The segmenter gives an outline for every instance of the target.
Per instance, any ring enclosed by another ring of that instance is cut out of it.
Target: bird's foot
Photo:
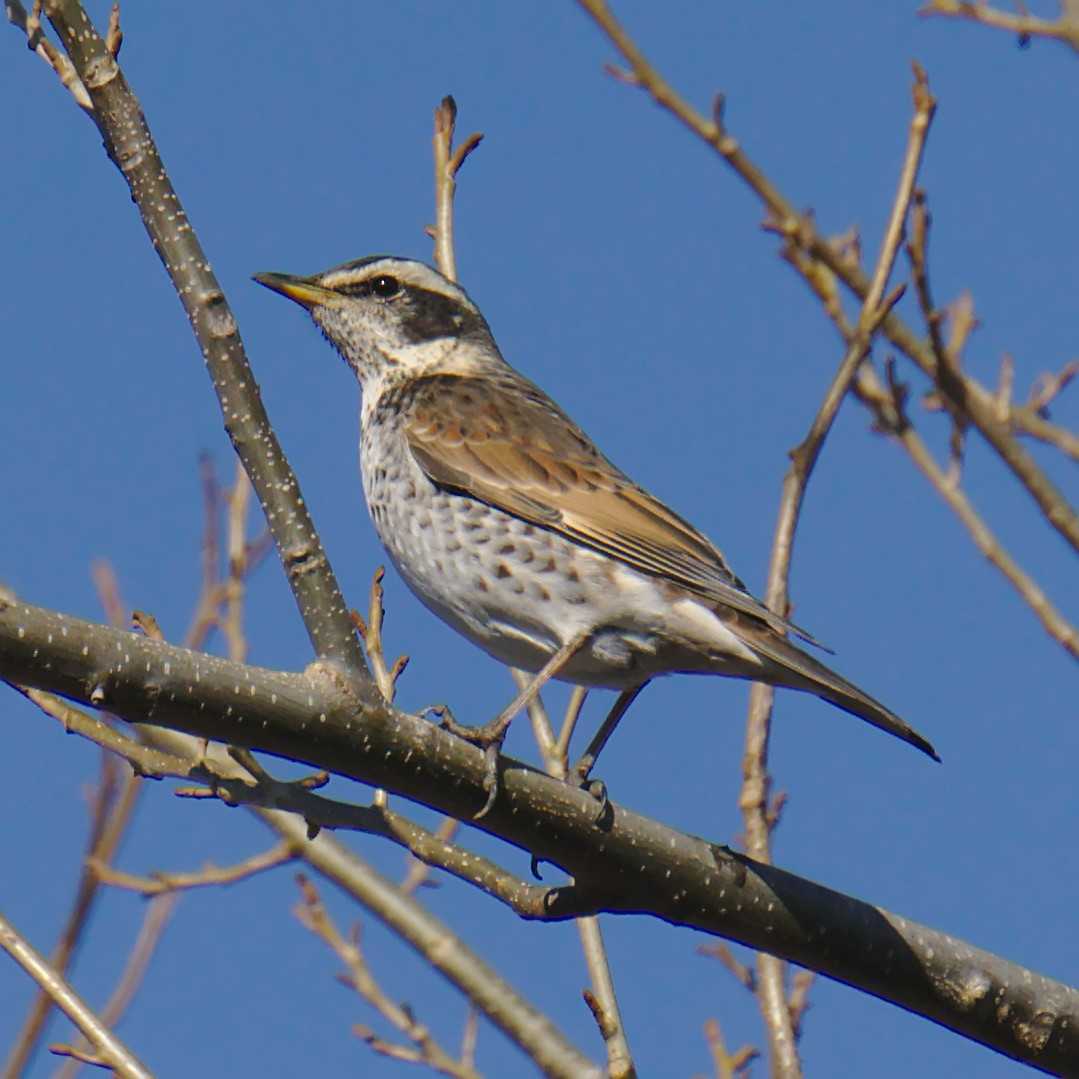
[[[425,712],[439,717],[440,727],[483,750],[485,761],[482,785],[487,797],[484,806],[473,816],[476,820],[483,818],[495,804],[499,792],[498,771],[498,761],[509,723],[504,714],[487,724],[478,727],[459,724],[446,704],[425,709]]]
[[[604,826],[610,821],[613,811],[606,783],[599,779],[591,779],[580,785],[582,790],[595,800],[597,808],[593,823],[599,826]]]
[[[586,752],[579,760],[569,773],[567,781],[581,789],[591,796],[596,802],[598,806],[595,823],[599,824],[606,820],[611,810],[611,806],[607,786],[603,780],[590,778],[590,771],[595,762],[595,755]]]

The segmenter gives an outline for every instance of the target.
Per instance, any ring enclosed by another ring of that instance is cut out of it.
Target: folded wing
[[[444,488],[466,493],[503,511],[581,543],[643,573],[668,579],[706,600],[758,618],[779,633],[790,631],[815,644],[812,637],[767,609],[746,590],[717,547],[696,529],[612,465],[577,426],[539,389],[514,377],[512,390],[496,378],[434,375],[412,382],[399,406],[405,412],[405,434],[415,459],[431,481]]]

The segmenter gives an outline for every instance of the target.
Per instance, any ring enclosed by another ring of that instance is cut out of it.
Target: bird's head
[[[255,281],[303,306],[360,379],[362,386],[377,391],[384,382],[434,373],[473,374],[502,362],[483,316],[464,290],[424,263],[391,256],[375,256],[359,259],[307,277],[276,273],[254,274]]]

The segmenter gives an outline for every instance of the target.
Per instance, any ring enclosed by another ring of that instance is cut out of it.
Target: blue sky
[[[760,228],[761,209],[720,162],[638,92],[601,73],[614,54],[572,3],[328,3],[275,8],[239,3],[126,6],[123,65],[236,314],[264,397],[350,603],[361,606],[381,553],[363,507],[356,465],[357,394],[351,377],[300,312],[249,281],[254,270],[308,272],[376,251],[429,258],[431,112],[446,92],[457,96],[460,133],[481,129],[487,139],[462,172],[458,203],[458,271],[511,362],[556,397],[618,464],[713,537],[752,589],[762,589],[786,453],[803,435],[842,351],[830,325]],[[780,695],[774,735],[774,780],[791,798],[775,847],[778,864],[1069,982],[1079,981],[1079,853],[1066,836],[1079,810],[1075,670],[896,447],[870,431],[865,411],[847,401],[813,478],[793,565],[794,618],[836,649],[836,667],[896,710],[937,745],[941,766],[810,697]],[[934,217],[931,272],[941,303],[969,288],[981,321],[967,355],[969,369],[993,382],[1003,352],[1015,356],[1018,388],[1074,357],[1078,61],[1063,48],[915,15],[916,4],[841,2],[809,9],[775,5],[615,5],[648,56],[698,108],[722,89],[731,130],[790,199],[831,234],[857,224],[872,256],[891,204],[910,117],[910,60],[921,61],[940,104],[922,175]],[[4,437],[0,579],[32,602],[98,618],[90,562],[110,558],[131,606],[154,611],[169,636],[181,636],[199,583],[200,452],[231,474],[231,453],[199,354],[166,278],[94,128],[9,28],[0,73],[5,160],[0,309],[7,340],[0,422]],[[337,961],[294,920],[291,870],[229,888],[184,895],[121,1036],[164,1076],[210,1060],[214,1074],[409,1074],[407,1066],[376,1058],[349,1034],[350,1023],[377,1021],[333,981]],[[735,837],[746,686],[714,679],[680,678],[648,690],[608,750],[600,768],[616,799],[663,822],[722,842]],[[10,694],[4,699],[9,766],[4,787],[5,836],[0,908],[45,952],[65,917],[84,839],[83,788],[96,775],[97,753]],[[604,920],[630,1039],[643,1075],[707,1073],[703,1021],[717,1016],[730,1043],[764,1043],[753,1000],[716,964],[695,954],[703,939],[642,918]],[[846,987],[818,981],[802,1044],[808,1074],[1009,1076],[1020,1066]],[[425,901],[594,1055],[601,1048],[579,994],[586,978],[572,925],[531,925],[449,880]],[[430,616],[389,573],[386,648],[413,656],[399,698],[410,709],[446,698],[460,717],[493,715],[513,691],[508,675]],[[149,790],[119,863],[133,872],[229,863],[271,842],[242,812],[174,799],[166,782]],[[1079,615],[1075,558],[975,437],[963,481],[1004,542],[1073,620]],[[326,889],[335,916],[365,922],[367,956],[391,996],[409,1001],[440,1038],[455,1045],[465,1006],[405,948]],[[298,670],[311,654],[278,565],[271,559],[252,581],[248,623],[252,662]],[[73,979],[93,1003],[106,998],[141,918],[141,900],[108,894]],[[30,996],[22,973],[0,964],[0,1045],[10,1041]],[[483,1025],[478,1062],[487,1075],[528,1074],[517,1050]],[[369,837],[345,840],[386,872],[401,874],[402,853]],[[945,425],[916,407],[914,416],[935,449],[946,446]],[[475,845],[526,876],[527,859],[481,838]],[[1075,469],[1036,453],[1074,501]],[[1079,425],[1079,390],[1055,409],[1057,422]],[[535,760],[523,723],[511,735],[509,751]],[[363,801],[369,792],[336,781],[330,793]]]

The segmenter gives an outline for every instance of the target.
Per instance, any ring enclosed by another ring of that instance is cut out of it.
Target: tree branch
[[[346,967],[348,974],[339,977],[401,1033],[412,1042],[412,1046],[387,1043],[366,1026],[357,1026],[356,1031],[373,1050],[391,1058],[426,1065],[436,1072],[459,1079],[481,1079],[471,1060],[454,1058],[439,1045],[426,1025],[419,1021],[410,1006],[391,1000],[381,988],[369,966],[361,948],[359,927],[346,939],[328,914],[314,885],[301,873],[296,877],[301,893],[301,901],[293,910],[301,924],[325,942]]]
[[[941,16],[961,19],[1016,33],[1021,46],[1028,44],[1032,36],[1058,40],[1079,52],[1079,14],[1074,3],[1062,0],[1062,16],[1055,21],[1038,18],[1028,14],[1021,8],[1020,13],[1012,14],[993,8],[984,0],[930,0],[918,11],[921,16]]]
[[[95,1063],[103,1063],[124,1079],[152,1079],[152,1074],[102,1022],[62,977],[18,933],[6,919],[0,914],[0,945],[42,988],[85,1036],[95,1051]]]
[[[767,604],[783,618],[789,613],[789,580],[794,541],[808,482],[841,405],[860,366],[870,351],[872,340],[903,290],[884,295],[905,230],[905,224],[935,107],[924,72],[915,65],[914,112],[896,194],[873,276],[854,332],[849,338],[847,349],[804,440],[790,453],[791,463],[784,480],[765,597]],[[769,805],[771,780],[768,770],[768,753],[775,689],[763,683],[753,683],[750,692],[740,805],[744,818],[747,852],[759,861],[771,862]],[[793,1079],[801,1074],[794,1028],[786,994],[784,965],[764,952],[758,956],[757,998],[769,1035],[773,1074]]]
[[[227,432],[263,506],[289,582],[317,656],[336,661],[357,676],[356,693],[372,697],[377,693],[369,678],[349,614],[294,475],[268,419],[230,307],[167,174],[140,107],[117,62],[77,0],[47,0],[45,11],[94,105],[89,114],[101,133],[108,155],[126,181],[154,247],[166,268],[191,324],[217,395]]]
[[[817,232],[811,217],[796,210],[723,125],[720,107],[709,121],[677,94],[667,81],[654,69],[614,17],[605,0],[578,0],[579,4],[611,41],[632,69],[629,81],[645,90],[660,105],[721,156],[723,160],[755,193],[770,216],[770,228],[823,265],[863,302],[872,284],[858,264]],[[1079,515],[996,414],[992,394],[971,377],[963,378],[963,398],[956,403],[1037,504],[1047,521],[1079,553]],[[930,344],[922,340],[893,310],[882,323],[883,334],[933,381],[938,382],[937,360]]]
[[[699,839],[664,827],[613,803],[606,829],[595,823],[595,801],[586,794],[507,757],[501,763],[500,796],[488,816],[471,824],[567,871],[576,883],[528,894],[521,913],[531,919],[556,920],[599,912],[646,914],[768,951],[925,1016],[1001,1052],[1050,1071],[1079,1057],[1079,993],[926,927]],[[8,600],[0,600],[0,677],[41,687],[86,703],[95,692],[112,712],[131,722],[146,722],[282,756],[401,794],[449,815],[467,818],[486,800],[484,753],[428,723],[378,703],[369,708],[357,701],[335,666],[316,662],[303,674],[286,674],[240,665]]]

